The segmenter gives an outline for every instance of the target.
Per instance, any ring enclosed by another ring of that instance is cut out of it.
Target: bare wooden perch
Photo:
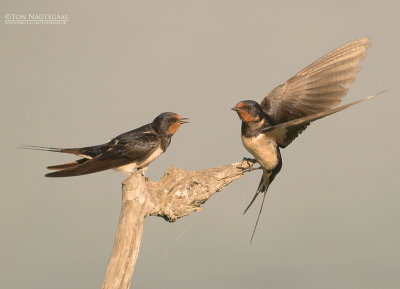
[[[122,204],[118,227],[111,255],[102,286],[102,289],[128,289],[139,251],[143,230],[143,221],[146,216],[159,216],[170,222],[174,221],[195,211],[201,211],[200,206],[210,198],[214,193],[222,190],[230,183],[244,176],[244,172],[253,170],[254,160],[245,159],[241,162],[209,169],[188,172],[175,167],[169,168],[159,182],[154,182],[144,177],[139,173],[134,174],[122,183]]]

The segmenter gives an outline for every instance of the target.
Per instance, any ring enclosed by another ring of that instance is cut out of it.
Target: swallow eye
[[[247,110],[251,110],[251,106],[247,106],[246,108]]]
[[[173,120],[172,119],[168,119],[168,123],[172,123]]]

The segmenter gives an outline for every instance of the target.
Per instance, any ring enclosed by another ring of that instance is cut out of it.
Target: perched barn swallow
[[[164,112],[159,115],[150,123],[131,131],[122,134],[112,139],[108,142],[104,144],[94,146],[78,148],[59,148],[32,146],[22,146],[22,148],[74,154],[83,158],[69,163],[51,166],[47,168],[56,171],[44,175],[47,177],[65,177],[83,175],[110,169],[120,170],[126,173],[133,173],[136,169],[140,170],[144,173],[150,163],[165,152],[171,141],[171,138],[178,129],[181,124],[187,123],[187,119],[175,113],[169,112]]]
[[[335,107],[340,103],[355,79],[355,75],[360,69],[359,63],[366,55],[366,51],[370,44],[366,38],[349,43],[329,53],[313,63],[282,84],[275,88],[264,98],[260,104],[252,100],[240,101],[233,109],[242,120],[241,133],[242,142],[247,151],[251,153],[258,163],[262,166],[263,172],[261,180],[254,196],[245,211],[246,212],[260,193],[265,193],[251,239],[252,240],[256,229],[268,188],[282,167],[280,148],[286,148],[311,122],[342,110],[373,97],[374,95],[340,107]]]

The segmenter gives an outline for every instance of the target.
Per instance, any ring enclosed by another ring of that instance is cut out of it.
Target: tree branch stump
[[[160,216],[171,223],[195,211],[201,211],[200,206],[210,198],[214,193],[222,190],[232,182],[243,177],[245,172],[253,170],[255,160],[245,159],[241,162],[197,171],[187,171],[174,167],[169,168],[158,182],[154,182],[138,173],[136,173],[122,183],[122,206],[117,230],[111,255],[102,286],[102,289],[128,289],[138,255],[143,232],[143,221],[146,216]]]

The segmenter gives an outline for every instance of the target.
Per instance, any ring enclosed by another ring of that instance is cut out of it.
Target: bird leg
[[[145,173],[148,167],[144,167],[142,168],[138,168],[137,171],[144,177],[145,177]],[[133,171],[132,174],[134,173]]]

